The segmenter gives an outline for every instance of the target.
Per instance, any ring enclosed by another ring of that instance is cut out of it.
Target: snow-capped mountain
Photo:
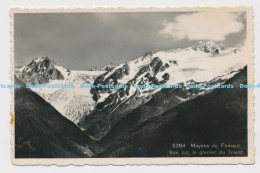
[[[47,57],[39,57],[41,58],[36,58],[34,59],[26,66],[16,68],[16,73],[17,77],[21,79],[24,83],[37,84],[47,83],[51,80],[60,80],[64,79],[64,77],[62,73],[57,69],[53,60]]]
[[[62,123],[48,120],[46,126],[41,124],[45,122],[32,118],[31,124],[38,124],[43,127],[39,130],[45,132],[47,128],[59,133],[64,130],[67,134],[68,130],[53,128],[57,122],[58,126],[67,127],[75,131],[68,136],[73,140],[70,150],[75,150],[85,157],[116,156],[122,157],[143,154],[149,153],[155,157],[168,155],[165,149],[175,141],[192,142],[198,138],[203,137],[208,143],[215,142],[215,136],[221,134],[223,141],[230,138],[236,132],[234,139],[239,139],[246,137],[243,131],[229,130],[227,129],[242,129],[241,124],[246,123],[247,90],[238,87],[240,83],[247,84],[247,68],[243,68],[247,65],[247,53],[242,47],[230,48],[225,48],[221,45],[210,41],[201,41],[193,46],[183,49],[175,49],[157,52],[148,52],[136,59],[118,65],[110,64],[98,72],[95,68],[90,71],[80,71],[70,70],[58,65],[51,58],[37,58],[27,65],[15,68],[16,77],[26,84],[74,85],[75,88],[31,88],[29,94],[22,90],[23,96],[27,102],[32,102],[36,97],[40,104],[33,105],[37,107],[44,103],[46,105],[43,110],[39,109],[32,109],[30,105],[28,110],[32,116],[36,113],[42,117],[57,118],[61,114],[75,124],[64,125],[67,120],[60,118]],[[186,84],[209,85],[230,84],[234,85],[234,89],[194,88],[187,88]],[[80,84],[109,85],[127,85],[127,88],[80,88]],[[142,88],[135,88],[136,83],[140,86],[149,85],[178,85],[183,87],[173,88],[162,88],[158,87]],[[16,102],[18,108],[22,108],[16,112],[22,118],[24,108],[20,106],[26,106],[21,100]],[[29,140],[23,136],[22,140],[17,139],[19,145],[23,147],[21,151],[28,151],[24,143]],[[77,135],[86,138],[85,142],[74,145],[77,140]],[[30,127],[22,131],[25,134],[34,132]],[[47,146],[51,144],[40,142],[44,145],[31,145],[34,146]],[[33,141],[38,141],[42,139],[35,135]],[[158,142],[158,136],[167,136]],[[207,134],[203,134],[209,126],[211,127]],[[226,131],[233,132],[225,138]],[[49,138],[51,132],[44,136]],[[40,95],[48,104],[42,101]],[[17,100],[20,96],[16,94]],[[195,131],[197,133],[189,133]]]
[[[246,62],[242,52],[236,51],[236,48],[231,48],[224,50],[223,46],[210,41],[202,41],[193,46],[185,49],[177,49],[152,53],[153,52],[148,52],[143,56],[135,60],[124,63],[126,64],[121,64],[108,71],[102,75],[98,76],[94,83],[109,84],[149,84],[153,83],[158,84],[175,84],[192,80],[199,82],[208,81],[218,76],[222,76],[232,71],[238,70],[244,66]],[[113,92],[118,89],[108,89],[90,89],[96,100],[103,99],[107,97],[107,92]],[[210,54],[211,51],[219,53],[217,54]],[[130,89],[132,93],[135,91]],[[146,91],[151,89],[143,89]],[[210,51],[204,51],[209,49]],[[228,61],[228,63],[224,62]]]
[[[92,88],[90,92],[93,94],[93,98],[98,104],[92,112],[84,116],[78,124],[79,127],[87,132],[89,136],[96,140],[101,140],[118,122],[122,120],[127,113],[132,111],[145,104],[156,96],[166,92],[167,99],[161,99],[161,103],[157,102],[157,105],[163,109],[156,113],[151,112],[150,117],[142,117],[140,123],[154,116],[159,115],[170,108],[176,106],[181,103],[212,91],[213,89],[206,88],[194,89],[185,88],[179,89],[173,88],[169,89],[155,88],[135,88],[133,84],[144,85],[155,84],[159,85],[161,84],[170,85],[181,84],[185,87],[185,84],[206,84],[211,85],[218,84],[222,84],[228,79],[234,76],[242,68],[246,65],[245,54],[241,51],[233,51],[237,48],[231,48],[225,49],[216,43],[215,42],[200,42],[192,47],[184,49],[178,49],[156,52],[157,53],[148,52],[140,58],[125,63],[115,67],[111,70],[105,73],[100,75],[95,79],[94,84],[114,84],[127,84],[129,88]],[[167,106],[162,106],[164,101]],[[205,51],[206,49],[211,51]]]
[[[56,65],[54,61],[47,57],[34,59],[31,63],[26,66],[15,68],[16,76],[25,83],[36,84],[48,83],[49,84],[73,84],[76,88],[36,88],[32,89],[58,110],[61,114],[79,126],[81,129],[89,132],[89,136],[99,140],[105,136],[124,116],[128,112],[134,110],[150,101],[156,94],[160,95],[165,92],[169,94],[170,99],[166,101],[161,113],[169,108],[196,97],[211,92],[212,89],[191,89],[185,88],[179,89],[173,88],[169,89],[155,88],[135,88],[133,84],[144,85],[154,84],[159,85],[163,84],[168,85],[183,84],[184,87],[186,83],[193,84],[221,84],[236,74],[240,69],[246,65],[245,55],[243,49],[233,48],[224,49],[224,47],[211,41],[201,41],[193,46],[185,49],[178,49],[156,52],[157,53],[148,52],[139,58],[116,66],[112,64],[105,67],[103,71],[75,71],[66,69],[60,66]],[[101,84],[105,85],[112,84],[126,84],[129,88],[79,88],[79,84]],[[143,122],[149,117],[143,117]]]
[[[95,78],[96,77],[105,72],[101,71],[75,71],[66,69],[61,66],[56,65],[54,61],[51,58],[46,57],[40,58],[33,59],[31,63],[26,66],[19,67],[15,68],[16,76],[26,84],[33,84],[66,85],[73,84],[76,88],[32,88],[32,90],[41,96],[44,100],[48,102],[65,117],[75,123],[78,123],[82,116],[89,113],[93,109],[96,104],[92,97],[89,89],[79,88],[80,84],[92,84]]]

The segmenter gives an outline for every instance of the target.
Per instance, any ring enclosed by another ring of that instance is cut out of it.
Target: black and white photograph
[[[11,28],[13,49],[12,74],[13,83],[9,86],[12,90],[13,102],[13,161],[40,160],[34,163],[46,163],[42,159],[55,163],[56,159],[65,159],[70,163],[70,159],[80,159],[82,163],[89,163],[95,159],[107,159],[105,163],[120,164],[121,159],[154,159],[151,163],[179,163],[178,159],[187,158],[189,163],[203,163],[198,160],[207,157],[210,163],[254,163],[253,132],[253,96],[252,89],[260,87],[254,85],[253,66],[253,44],[252,9],[247,7],[227,8],[195,8],[144,9],[140,8],[132,9],[123,8],[88,10],[47,10],[33,9],[23,10],[15,9],[10,13],[12,18]]]

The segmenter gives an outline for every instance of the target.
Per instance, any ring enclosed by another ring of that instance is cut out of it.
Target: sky
[[[246,37],[246,14],[242,12],[231,13],[225,12],[136,12],[112,12],[108,13],[16,13],[14,17],[14,48],[15,66],[27,65],[33,59],[39,57],[47,56],[53,59],[57,65],[60,65],[71,70],[87,70],[91,67],[96,66],[101,68],[111,63],[120,64],[137,58],[149,51],[154,52],[178,48],[185,48],[191,46],[201,40],[211,40],[217,42],[222,43],[227,47],[232,47],[237,46],[243,43]]]

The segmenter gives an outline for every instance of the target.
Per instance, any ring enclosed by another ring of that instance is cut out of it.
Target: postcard
[[[11,114],[13,115],[12,132],[12,162],[16,165],[135,165],[202,164],[251,164],[255,163],[254,128],[254,89],[260,86],[254,85],[253,26],[253,8],[242,6],[230,7],[202,7],[128,8],[124,7],[104,8],[16,8],[10,9],[11,27],[11,73],[12,85],[8,85],[12,92]]]

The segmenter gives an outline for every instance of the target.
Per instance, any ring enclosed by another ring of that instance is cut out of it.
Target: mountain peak
[[[223,44],[214,42],[215,41],[203,40],[201,41],[200,41],[192,46],[192,49],[196,51],[204,51],[206,53],[219,54],[220,52],[220,51],[224,50],[224,48]]]
[[[55,64],[54,60],[50,58],[47,56],[45,57],[39,57],[32,60],[28,65],[28,66],[32,66],[40,64],[51,65],[49,64],[54,65],[55,65]]]
[[[17,76],[19,76],[22,80],[23,82],[33,84],[40,84],[45,83],[50,81],[48,80],[57,80],[64,79],[64,77],[60,71],[55,67],[55,61],[50,58],[46,56],[47,57],[41,57],[33,59],[30,63],[22,68],[17,69],[16,72],[18,73]]]

